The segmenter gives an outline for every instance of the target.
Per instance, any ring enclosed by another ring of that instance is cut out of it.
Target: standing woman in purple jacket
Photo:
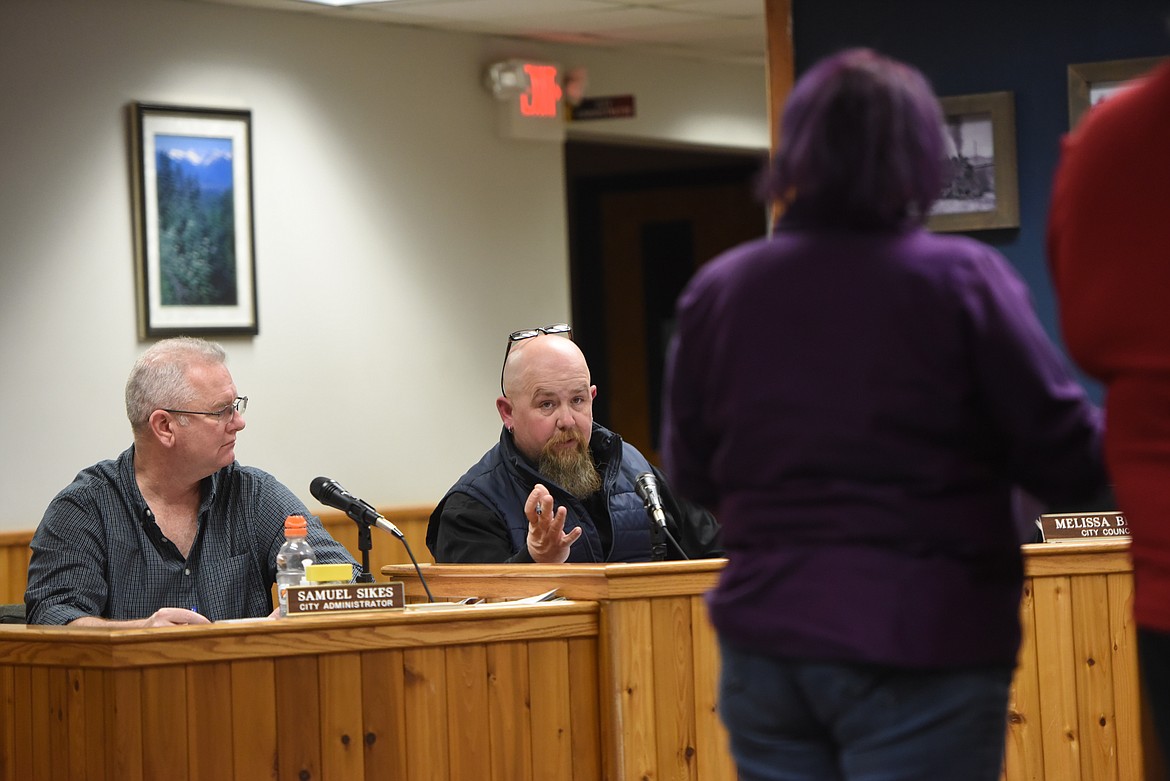
[[[1036,319],[1026,287],[1007,261],[992,248],[966,237],[933,235],[922,227],[943,180],[945,149],[942,113],[928,82],[916,68],[858,48],[822,60],[796,83],[783,114],[781,142],[767,179],[767,193],[785,208],[773,236],[732,249],[700,269],[678,301],[676,333],[668,359],[663,432],[664,464],[679,491],[715,511],[723,526],[729,562],[708,602],[723,658],[719,704],[741,779],[997,781],[1002,763],[1008,694],[1018,646],[1022,564],[1010,496],[1017,485],[1048,504],[1071,506],[1098,496],[1107,484],[1100,453],[1101,419]]]

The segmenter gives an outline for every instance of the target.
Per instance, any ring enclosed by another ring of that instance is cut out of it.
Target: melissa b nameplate
[[[1044,542],[1063,542],[1108,539],[1128,539],[1130,535],[1128,524],[1123,514],[1115,511],[1109,512],[1065,514],[1045,514],[1040,516],[1038,521]]]

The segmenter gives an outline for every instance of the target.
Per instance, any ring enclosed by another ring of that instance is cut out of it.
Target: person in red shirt
[[[1166,311],[1166,296],[1170,288],[1170,61],[1139,82],[1094,107],[1064,142],[1062,158],[1054,182],[1048,229],[1049,260],[1060,307],[1061,326],[1070,355],[1090,375],[1102,381],[1106,390],[1105,455],[1119,505],[1130,523],[1136,595],[1134,608],[1143,681],[1164,755],[1170,753],[1170,316]]]

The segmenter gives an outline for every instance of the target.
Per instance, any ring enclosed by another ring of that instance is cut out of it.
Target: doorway
[[[570,141],[565,146],[566,180],[574,337],[587,357],[598,393],[594,406],[595,420],[623,436],[657,466],[663,361],[672,331],[675,300],[697,268],[726,249],[766,233],[766,209],[755,195],[756,182],[768,156],[765,151],[681,148]]]

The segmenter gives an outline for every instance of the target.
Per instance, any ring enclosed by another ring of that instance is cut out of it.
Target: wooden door
[[[663,362],[673,327],[674,303],[696,268],[730,247],[766,233],[766,211],[753,195],[750,178],[740,181],[609,192],[600,196],[600,228],[601,320],[603,335],[606,386],[599,388],[599,396],[605,394],[607,419],[598,421],[617,432],[656,464]]]

